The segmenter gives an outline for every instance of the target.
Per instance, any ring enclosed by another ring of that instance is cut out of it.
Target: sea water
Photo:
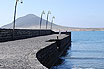
[[[104,32],[102,31],[85,31],[87,32],[81,31],[83,32],[72,32],[72,41],[71,45],[72,44],[70,49],[69,49],[67,53],[68,53],[65,57],[61,57],[62,60],[64,60],[62,64],[54,67],[54,69],[104,69]]]

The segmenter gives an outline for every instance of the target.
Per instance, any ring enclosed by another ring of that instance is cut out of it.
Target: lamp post
[[[48,22],[49,14],[52,14],[50,13],[52,12],[48,11],[47,17],[46,26],[46,30],[47,28]]]
[[[19,1],[20,0],[16,0],[15,7],[14,16],[13,27],[13,37],[14,39],[14,35],[15,25],[16,16],[17,4]],[[24,2],[21,0],[21,4],[22,3]]]
[[[51,29],[52,31],[52,27],[53,21],[55,18],[53,15],[51,25]]]
[[[43,14],[45,14],[44,10],[41,14],[40,25],[40,31],[41,29],[42,18]]]

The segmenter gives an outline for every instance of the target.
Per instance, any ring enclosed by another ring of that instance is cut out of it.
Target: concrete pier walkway
[[[42,65],[37,59],[36,57],[36,53],[41,49],[46,47],[52,44],[53,43],[55,42],[46,42],[46,41],[51,39],[55,39],[57,38],[57,34],[52,34],[54,35],[43,36],[31,38],[20,40],[11,41],[7,42],[0,43],[0,69],[48,69]],[[63,34],[58,38],[61,39],[62,39],[68,36],[68,35]]]

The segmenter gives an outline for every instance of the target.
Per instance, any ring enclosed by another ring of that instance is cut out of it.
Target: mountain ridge
[[[33,14],[28,14],[28,15],[21,17],[17,18],[16,21],[16,29],[39,29],[40,27],[40,17],[37,16]],[[61,30],[62,31],[104,31],[104,28],[83,28],[69,27],[62,26],[55,24],[53,24],[53,29],[51,30],[57,31]],[[12,23],[5,25],[0,28],[3,28],[12,29],[13,25],[13,21]],[[46,29],[46,20],[44,19],[42,19],[42,29]],[[51,26],[51,22],[48,22],[48,28],[49,30]]]

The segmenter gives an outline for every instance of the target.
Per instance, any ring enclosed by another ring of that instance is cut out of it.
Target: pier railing
[[[42,30],[36,29],[15,29],[14,33],[14,37],[13,34],[13,30],[11,29],[0,29],[0,42],[8,41],[13,40],[21,39],[33,37],[39,36],[48,35],[52,34],[54,32],[52,30],[48,30],[40,29]]]

